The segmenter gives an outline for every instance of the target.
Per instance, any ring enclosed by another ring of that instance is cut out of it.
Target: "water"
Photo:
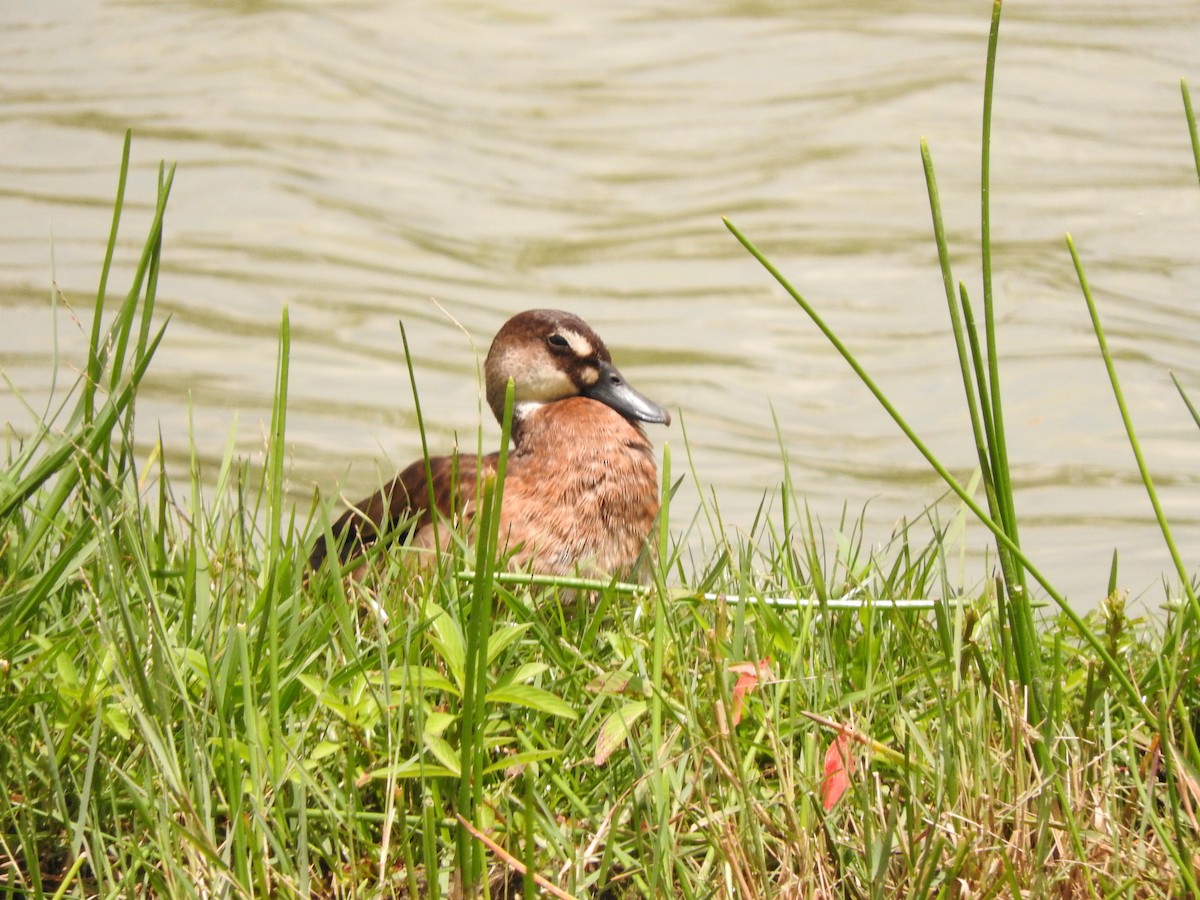
[[[974,465],[921,172],[919,139],[927,136],[935,158],[957,274],[979,305],[978,138],[990,3],[928,0],[820,3],[352,2],[83,2],[5,4],[0,13],[0,365],[39,411],[56,372],[60,388],[82,364],[81,326],[49,303],[51,278],[85,320],[106,238],[124,129],[134,128],[134,157],[117,286],[124,284],[150,217],[158,160],[179,162],[167,223],[159,309],[173,318],[142,399],[140,422],[161,425],[173,463],[186,459],[189,414],[211,474],[236,421],[238,451],[257,454],[269,414],[281,309],[288,307],[294,332],[289,430],[293,495],[303,501],[315,487],[356,497],[420,451],[396,320],[405,320],[434,446],[471,438],[480,420],[473,351],[482,354],[498,323],[523,307],[556,306],[582,313],[606,338],[630,381],[681,414],[668,432],[677,472],[685,472],[684,428],[693,458],[673,519],[686,523],[702,495],[717,497],[728,529],[748,529],[764,493],[778,490],[785,446],[797,490],[831,533],[845,507],[875,543],[942,494],[941,484],[814,327],[722,227],[722,214],[737,222],[819,309],[939,456],[965,477]],[[1025,547],[1081,609],[1102,595],[1114,546],[1120,550],[1122,585],[1154,605],[1168,561],[1120,423],[1063,238],[1070,230],[1087,266],[1137,428],[1190,569],[1200,556],[1200,435],[1169,379],[1172,371],[1200,403],[1199,196],[1177,85],[1186,76],[1200,96],[1200,19],[1190,1],[1046,2],[1006,5],[995,104],[992,210],[1004,393]],[[29,431],[29,416],[5,388],[0,412],[17,432]],[[967,582],[987,573],[975,555]]]

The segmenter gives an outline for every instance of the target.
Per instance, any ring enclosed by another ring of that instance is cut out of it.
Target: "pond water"
[[[681,527],[713,495],[729,531],[748,529],[766,492],[778,511],[784,447],[796,490],[831,539],[844,508],[876,544],[943,494],[940,482],[812,324],[722,226],[728,215],[812,301],[940,457],[966,478],[975,465],[922,177],[919,140],[927,136],[937,168],[957,275],[980,304],[978,168],[983,76],[991,3],[950,0],[819,2],[493,2],[46,0],[0,6],[0,366],[36,409],[81,366],[86,320],[108,229],[124,130],[134,129],[133,162],[116,288],[123,290],[151,213],[158,161],[179,163],[166,228],[160,311],[172,319],[139,407],[142,428],[162,428],[170,461],[183,470],[190,414],[199,451],[214,473],[236,419],[239,451],[257,454],[269,415],[281,311],[288,308],[293,331],[289,433],[292,493],[305,508],[314,488],[356,497],[420,452],[397,320],[405,322],[434,447],[471,438],[481,419],[475,361],[502,320],[525,307],[556,306],[583,314],[606,339],[629,380],[679,414],[654,440],[671,442],[675,471],[687,476],[672,518]],[[1122,585],[1153,607],[1169,564],[1117,413],[1063,236],[1071,231],[1084,259],[1147,458],[1190,569],[1200,562],[1200,436],[1169,377],[1172,371],[1200,402],[1200,194],[1183,116],[1179,79],[1200,93],[1200,20],[1192,0],[1013,0],[1004,9],[995,105],[992,206],[1002,376],[1023,541],[1033,560],[1083,609],[1102,596],[1114,547],[1120,552]],[[968,585],[986,576],[984,530],[969,529]],[[31,420],[7,385],[0,389],[0,415],[20,434]],[[52,279],[72,309],[50,310]]]

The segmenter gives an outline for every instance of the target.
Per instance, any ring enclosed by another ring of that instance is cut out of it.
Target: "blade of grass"
[[[990,468],[987,449],[991,439],[986,439],[976,397],[975,387],[971,375],[971,357],[964,342],[964,331],[955,289],[938,188],[930,150],[927,141],[921,138],[921,153],[933,223],[934,233],[952,327],[974,439],[985,481],[990,481]],[[998,514],[993,507],[992,512],[994,517]],[[989,506],[995,498],[989,497]]]
[[[1200,427],[1200,414],[1192,402],[1174,373],[1169,373],[1172,380],[1176,387],[1188,410],[1197,426]]]
[[[995,0],[992,14],[985,73],[981,151],[981,261],[984,296],[984,311],[989,390],[993,425],[992,444],[992,470],[996,486],[997,501],[1002,512],[1001,520],[1012,543],[1019,545],[1012,491],[1002,408],[998,354],[995,321],[995,301],[993,288],[990,204],[990,154],[993,100],[1002,0]],[[1018,603],[1029,600],[1023,574],[1018,570],[1015,574],[1019,581],[1008,583],[1009,591],[1021,587]],[[1022,629],[1021,640],[1032,641],[1032,617],[1018,616]]]
[[[660,847],[659,859],[669,859],[669,854],[661,853],[671,841],[670,805],[668,778],[662,755],[665,746],[663,728],[663,697],[667,689],[663,682],[665,651],[667,639],[666,608],[665,562],[667,515],[669,505],[665,496],[660,508],[657,563],[655,569],[658,590],[653,593],[654,619],[650,682],[653,688],[650,700],[651,726],[651,756],[650,775],[657,821],[655,825]],[[651,894],[665,897],[669,892],[670,876],[665,866],[651,866],[649,886]],[[662,482],[664,493],[670,483],[670,454],[669,445],[664,444]]]
[[[290,318],[286,305],[282,312],[277,363],[277,370],[268,447],[267,486],[268,490],[267,531],[267,570],[259,607],[265,611],[268,674],[269,720],[272,780],[283,778],[284,762],[283,756],[284,738],[281,719],[279,684],[279,605],[284,600],[282,586],[284,557],[281,531],[285,490],[283,473],[286,450],[286,425],[290,362]]]
[[[131,147],[132,132],[128,129],[125,134],[117,191],[110,233],[102,264],[93,317],[86,378],[84,382],[83,406],[85,423],[90,423],[94,407],[94,396],[100,380],[103,363],[101,340],[102,317],[109,277],[117,239],[127,181]]]
[[[421,444],[422,456],[425,462],[426,485],[429,502],[433,504],[435,495],[428,443],[412,357],[403,320],[399,320],[399,325],[414,405],[414,412],[417,420],[418,432]],[[431,519],[433,534],[433,545],[439,571],[441,566],[442,543],[439,532],[439,516],[433,515]]]
[[[976,325],[965,286],[960,283],[957,299],[955,292],[937,184],[930,150],[926,141],[921,139],[921,152],[941,269],[972,430],[990,515],[1008,531],[1005,509],[999,498],[999,493],[1010,480],[999,481],[994,471],[998,461],[996,452],[996,423],[993,415],[988,370],[984,365]],[[997,544],[1006,584],[1017,584],[1018,580],[1011,556],[1003,545]]]
[[[992,427],[990,436],[991,470],[999,522],[1011,544],[1019,549],[1020,541],[1007,447],[1000,378],[993,280],[990,203],[991,136],[996,64],[1003,0],[995,0],[990,24],[983,101],[981,147],[981,257],[987,366],[987,385],[990,401]],[[1000,547],[1002,570],[1009,601],[1006,608],[1013,633],[1014,656],[1020,682],[1029,689],[1033,703],[1032,721],[1042,721],[1046,710],[1046,700],[1043,694],[1039,648],[1024,568],[1011,564],[1004,547]],[[1052,760],[1048,753],[1042,757],[1042,764],[1048,766]],[[1044,744],[1038,743],[1039,753]]]
[[[1200,605],[1162,507],[1128,410],[1089,283],[1072,237],[1068,234],[1066,240],[1088,310],[1117,405],[1145,489],[1182,586],[1188,600],[1193,622],[1200,622]]]
[[[495,475],[483,478],[481,512],[476,522],[476,576],[473,582],[466,631],[465,687],[460,720],[461,732],[461,774],[458,799],[459,814],[474,822],[483,803],[483,768],[487,753],[485,742],[488,640],[493,594],[493,573],[496,566],[503,499],[503,489],[513,422],[515,384],[510,377],[506,389],[499,458]],[[458,841],[460,876],[467,896],[476,896],[482,888],[484,870],[482,849],[460,828]]]
[[[1198,136],[1196,120],[1191,101],[1190,94],[1186,80],[1181,80],[1181,90],[1189,133],[1198,179],[1200,179],[1200,136]]]

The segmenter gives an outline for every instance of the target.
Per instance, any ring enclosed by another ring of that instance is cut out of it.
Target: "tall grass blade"
[[[931,153],[927,142],[923,137],[920,146],[934,230],[934,234],[954,339],[959,360],[965,396],[977,452],[985,473],[985,480],[990,480],[986,474],[990,469],[987,450],[988,442],[985,436],[976,397],[975,384],[972,377],[971,357],[964,339],[964,330],[955,288],[940,199]]]
[[[428,443],[412,357],[403,320],[399,320],[399,325],[414,405],[414,411],[417,421],[419,438],[421,443],[422,457],[425,462],[427,496],[432,499],[435,495]],[[440,527],[439,516],[435,515],[431,519],[434,545],[438,570],[442,568],[441,557],[443,544],[439,531]]]
[[[998,350],[995,322],[995,301],[993,285],[990,203],[990,160],[992,116],[997,52],[1003,0],[994,0],[987,55],[983,104],[981,151],[981,260],[989,395],[994,433],[990,447],[998,502],[1001,512],[1001,521],[1013,543],[1019,545],[1010,479],[1001,397]],[[1023,575],[1017,571],[1018,583],[1008,582],[1010,592],[1020,587],[1020,599],[1028,600]],[[1031,617],[1021,616],[1021,632],[1032,623]],[[1031,640],[1032,634],[1022,634],[1022,640]]]
[[[1004,423],[993,284],[990,202],[991,129],[997,53],[1003,0],[995,0],[991,19],[985,76],[981,146],[981,260],[984,296],[984,322],[992,430],[990,438],[991,468],[1000,522],[1012,546],[1019,548],[1020,543],[1007,449],[1007,437]],[[1000,553],[1008,599],[1006,607],[1013,634],[1013,646],[1019,679],[1029,692],[1032,707],[1030,720],[1036,722],[1045,720],[1046,704],[1042,683],[1039,646],[1024,569],[1010,563],[1002,546]],[[1042,764],[1047,766],[1052,760],[1039,743]]]
[[[1088,311],[1123,424],[1145,489],[1188,602],[1191,613],[1191,622],[1200,624],[1200,605],[1182,557],[1177,547],[1134,428],[1100,319],[1093,295],[1072,237],[1068,233],[1066,240]]]
[[[1170,373],[1171,378],[1188,410],[1197,426],[1200,427],[1200,414],[1174,373]]]
[[[266,576],[258,606],[264,616],[268,684],[269,716],[272,780],[283,778],[284,767],[284,738],[281,719],[279,671],[280,659],[279,632],[279,609],[286,596],[286,582],[290,581],[290,567],[285,560],[282,531],[285,509],[284,460],[286,452],[286,428],[290,362],[290,318],[286,305],[282,312],[276,377],[266,472],[268,496],[267,513]]]
[[[1200,180],[1200,136],[1198,136],[1196,119],[1191,101],[1190,94],[1186,80],[1181,80],[1181,90],[1185,111],[1185,115],[1190,137],[1198,180]]]
[[[127,130],[125,134],[117,191],[110,233],[102,265],[94,308],[87,368],[83,388],[83,421],[90,424],[92,418],[95,392],[100,382],[103,363],[101,353],[101,333],[104,307],[107,290],[107,284],[115,250],[127,181],[132,135],[131,130]]]
[[[486,757],[485,731],[489,638],[493,597],[493,574],[496,569],[504,485],[513,421],[515,386],[511,378],[506,388],[499,457],[495,476],[483,479],[480,515],[476,521],[476,549],[475,572],[466,623],[466,653],[464,687],[460,724],[461,755],[458,803],[459,814],[469,822],[476,822],[483,803],[483,770]],[[482,888],[484,869],[483,848],[471,838],[467,830],[460,828],[458,838],[460,879],[467,896],[477,896]]]
[[[921,152],[941,270],[972,431],[990,516],[1001,525],[1006,521],[1004,509],[998,496],[1005,486],[997,478],[994,470],[997,460],[996,422],[993,416],[989,372],[983,361],[978,332],[965,285],[959,284],[959,290],[956,296],[938,189],[930,150],[926,141],[921,139]],[[1017,584],[1017,578],[1011,556],[1003,545],[998,543],[998,551],[1006,584]]]

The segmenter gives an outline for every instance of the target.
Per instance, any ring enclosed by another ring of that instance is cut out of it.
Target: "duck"
[[[660,510],[658,475],[654,449],[642,425],[671,423],[670,412],[635,389],[618,370],[604,341],[580,316],[560,310],[534,308],[508,318],[494,337],[484,363],[485,397],[498,422],[503,420],[508,380],[514,384],[511,439],[504,480],[497,546],[510,568],[543,575],[642,578],[646,572],[648,539]],[[496,472],[499,452],[482,456],[457,453],[415,460],[377,492],[346,510],[332,525],[333,548],[319,536],[308,559],[310,570],[317,571],[333,553],[345,569],[360,563],[370,547],[381,539],[398,539],[408,547],[429,551],[450,544],[452,527],[467,531],[473,518],[481,479]]]

